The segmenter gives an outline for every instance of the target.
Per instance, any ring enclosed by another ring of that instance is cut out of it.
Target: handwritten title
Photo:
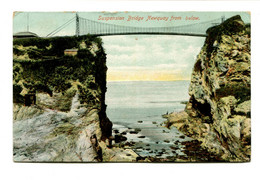
[[[118,16],[108,17],[104,17],[100,15],[98,18],[98,20],[103,21],[146,21],[144,22],[151,21],[175,21],[186,20],[193,21],[200,20],[200,18],[195,16],[188,16],[184,17],[180,16],[152,16],[150,15],[146,17],[140,16],[130,16],[130,15],[126,18],[127,17]]]

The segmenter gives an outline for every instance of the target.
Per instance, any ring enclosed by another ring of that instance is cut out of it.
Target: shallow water
[[[138,154],[143,157],[153,157],[166,158],[170,156],[185,156],[181,142],[192,140],[174,128],[170,130],[161,126],[161,123],[166,120],[162,118],[162,114],[169,113],[173,111],[182,111],[186,106],[181,102],[188,101],[188,93],[189,81],[174,81],[168,82],[164,81],[148,82],[136,82],[108,82],[107,87],[106,99],[107,109],[107,114],[109,118],[113,123],[113,136],[121,134],[126,137],[128,142],[132,145],[131,148]]]

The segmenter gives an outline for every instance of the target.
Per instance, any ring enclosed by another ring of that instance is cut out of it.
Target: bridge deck
[[[193,34],[189,33],[172,33],[168,32],[170,33],[154,32],[131,32],[127,33],[104,33],[92,34],[90,35],[97,36],[108,36],[123,35],[173,35],[188,36],[206,37],[209,35],[205,34],[197,34],[191,33]]]

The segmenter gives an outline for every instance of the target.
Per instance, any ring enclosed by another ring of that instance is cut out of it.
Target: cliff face
[[[102,161],[102,150],[100,144],[104,147],[111,135],[112,124],[109,120],[106,115],[105,95],[106,89],[106,56],[101,44],[101,39],[88,36],[80,37],[69,37],[42,39],[43,38],[21,39],[15,39],[13,50],[14,54],[13,69],[13,96],[14,108],[13,106],[14,118],[13,124],[14,161],[58,161],[66,162],[95,161]],[[73,56],[64,54],[64,49],[77,49],[77,54]]]
[[[188,135],[202,142],[202,146],[219,155],[226,161],[250,161],[251,149],[251,143],[250,106],[251,102],[250,97],[250,88],[251,84],[250,75],[250,43],[251,39],[250,34],[250,26],[244,24],[239,15],[229,19],[217,26],[207,29],[208,36],[202,49],[198,56],[193,69],[189,91],[190,99],[186,107],[185,112],[175,113],[170,114],[166,123],[166,127],[175,126]]]

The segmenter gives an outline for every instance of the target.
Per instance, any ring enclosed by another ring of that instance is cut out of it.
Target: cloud
[[[117,44],[111,44],[113,45],[105,46],[105,50],[109,52],[124,53],[131,53],[140,51],[144,51],[145,50],[145,46],[139,45],[137,44],[133,46],[124,46]]]
[[[120,72],[124,71],[133,73],[144,73],[144,72],[148,74],[154,72],[158,73],[171,74],[176,74],[175,72],[182,74],[185,78],[189,78],[193,66],[197,55],[199,52],[204,42],[204,38],[191,37],[179,36],[114,36],[116,37],[111,36],[111,37],[103,37],[104,45],[107,55],[107,64],[109,71],[107,72]]]
[[[189,65],[185,64],[158,64],[160,65],[148,66],[123,66],[113,67],[109,68],[109,70],[118,71],[156,71],[154,70],[163,71],[173,71],[173,70],[186,68]]]
[[[160,64],[156,66],[156,68],[161,69],[168,69],[181,68],[185,68],[189,65],[187,64],[179,64],[175,63],[173,64]]]

